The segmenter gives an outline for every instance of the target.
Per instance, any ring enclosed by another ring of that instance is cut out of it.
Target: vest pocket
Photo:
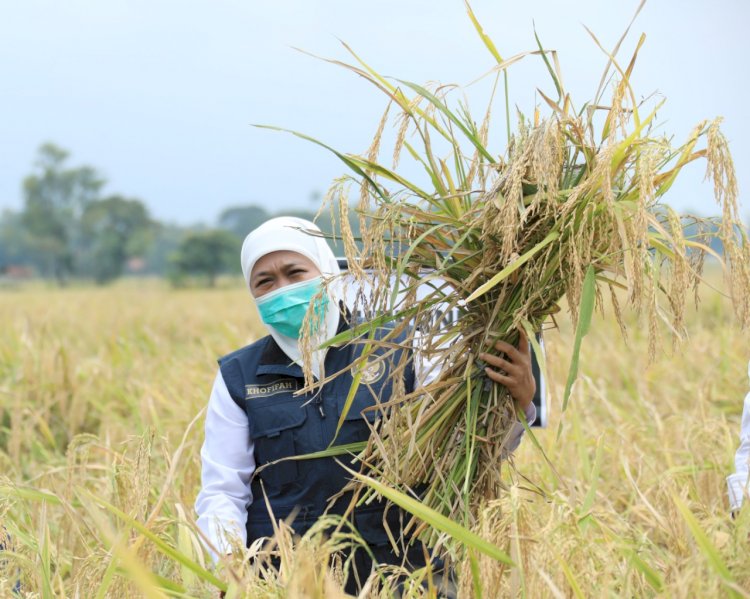
[[[394,539],[399,540],[401,536],[402,523],[401,519],[405,516],[404,524],[409,518],[409,514],[404,514],[397,506],[392,505],[385,511],[386,502],[382,502],[354,510],[354,524],[362,538],[371,546],[381,546],[390,545],[390,539],[385,529],[386,525]]]
[[[270,463],[297,455],[297,438],[307,418],[307,412],[298,399],[292,402],[265,403],[248,409],[250,423],[251,437],[254,442],[257,474],[267,487],[279,487],[298,480],[298,466],[296,460],[285,460],[274,464]]]
[[[376,395],[366,385],[360,385],[347,413],[341,428],[336,439],[336,444],[346,444],[368,440],[371,434],[371,427],[382,415],[378,409],[368,409],[377,405]],[[343,413],[348,393],[348,389],[337,399],[338,417]]]
[[[390,387],[386,388],[381,380],[380,382],[370,385],[361,382],[345,418],[346,421],[361,421],[368,420],[371,424],[382,416],[380,410],[374,409],[379,403],[389,401]],[[346,388],[338,400],[338,406],[339,416],[344,411],[344,407],[349,393],[349,388]]]

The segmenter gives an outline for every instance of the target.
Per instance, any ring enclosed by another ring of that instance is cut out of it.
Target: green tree
[[[81,217],[81,229],[82,237],[91,265],[91,271],[97,283],[102,284],[112,281],[121,275],[127,259],[144,254],[153,239],[154,225],[144,204],[136,199],[128,199],[116,195],[105,199],[92,201],[87,204]]]
[[[218,219],[218,227],[229,231],[236,235],[239,239],[243,240],[248,233],[270,218],[271,216],[264,208],[254,205],[248,205],[246,206],[236,206],[225,209],[220,215]]]
[[[270,218],[277,216],[296,216],[308,220],[315,221],[325,235],[328,243],[332,250],[338,255],[344,255],[343,243],[340,238],[340,228],[338,224],[338,214],[335,215],[333,221],[329,210],[324,210],[316,219],[316,211],[305,209],[295,208],[282,210],[275,214],[270,214],[262,207],[255,205],[235,206],[222,211],[218,219],[218,227],[230,231],[236,235],[238,239],[243,240],[248,233]],[[349,211],[349,222],[355,237],[359,235],[359,219],[354,207]],[[321,195],[313,193],[310,198],[319,201]]]
[[[74,269],[74,252],[79,239],[78,222],[87,205],[97,199],[105,181],[93,168],[86,166],[69,169],[66,165],[69,155],[67,151],[48,142],[39,148],[34,170],[23,182],[24,208],[22,215],[22,222],[29,235],[30,241],[41,257],[39,266],[44,274],[52,274],[61,286]]]
[[[22,225],[22,219],[20,213],[15,212],[8,210],[4,210],[0,217],[0,273],[5,268],[11,265],[22,265],[27,266],[33,263],[32,249],[29,243],[28,234]]]
[[[172,257],[172,270],[171,277],[174,283],[178,283],[187,275],[206,276],[209,287],[214,287],[217,276],[221,273],[239,269],[238,265],[239,259],[240,242],[235,235],[225,230],[209,230],[188,234],[181,242],[176,253]]]
[[[154,228],[153,240],[143,257],[145,261],[145,267],[144,272],[161,276],[168,274],[171,267],[171,258],[177,251],[186,234],[184,229],[178,225],[166,223],[157,223]]]

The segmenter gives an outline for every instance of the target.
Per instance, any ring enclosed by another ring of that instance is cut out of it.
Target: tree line
[[[151,215],[144,201],[119,194],[103,194],[106,178],[92,166],[70,166],[70,152],[51,143],[39,147],[32,171],[22,182],[23,206],[19,211],[5,210],[0,216],[0,275],[13,273],[52,279],[62,286],[72,279],[88,279],[104,285],[126,274],[159,276],[166,277],[177,286],[196,280],[213,286],[218,276],[225,273],[238,274],[240,245],[247,233],[275,214],[258,205],[234,206],[221,211],[215,224],[185,227],[159,222]],[[333,225],[329,213],[316,220],[323,231],[330,233]],[[287,210],[283,214],[312,219],[316,213],[311,210]],[[343,248],[331,239],[334,251],[343,254]]]
[[[72,278],[91,280],[104,285],[126,274],[167,277],[176,286],[198,281],[213,286],[220,274],[239,274],[239,253],[242,241],[247,233],[276,214],[258,205],[233,206],[222,211],[214,224],[185,227],[160,222],[153,218],[143,201],[118,194],[103,194],[106,178],[92,166],[71,166],[69,151],[47,142],[39,148],[31,173],[22,181],[23,207],[20,211],[5,210],[0,216],[0,278],[12,274],[53,279],[62,286]],[[722,253],[723,249],[718,233],[718,223],[709,230],[701,230],[686,217],[685,234],[710,245],[715,252]],[[332,233],[334,229],[330,213],[326,210],[316,221],[324,232]],[[314,219],[315,210],[285,210],[284,214]],[[336,255],[344,255],[342,243],[328,239]],[[356,236],[359,227],[356,212],[350,211],[351,225]]]

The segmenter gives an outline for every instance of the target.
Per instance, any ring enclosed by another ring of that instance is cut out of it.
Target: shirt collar
[[[256,370],[256,374],[277,374],[299,378],[303,378],[302,366],[292,361],[270,335],[265,338],[265,342],[259,362]],[[347,308],[346,317],[339,317],[339,324],[336,333],[337,335],[349,329],[350,325],[349,321],[352,316]],[[332,344],[332,347],[338,348],[345,344],[345,341],[340,343]]]

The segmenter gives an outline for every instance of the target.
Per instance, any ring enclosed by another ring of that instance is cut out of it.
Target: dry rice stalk
[[[413,182],[376,161],[387,110],[367,158],[340,154],[354,172],[351,181],[360,186],[361,252],[348,242],[347,253],[355,278],[363,280],[368,269],[371,273],[370,323],[354,327],[334,341],[359,341],[372,351],[397,346],[406,349],[402,363],[391,365],[395,386],[382,423],[360,457],[382,483],[420,494],[424,505],[470,527],[478,525],[482,506],[502,494],[500,468],[508,432],[517,416],[508,390],[487,381],[478,354],[491,348],[497,338],[516,343],[519,327],[538,332],[565,299],[575,324],[603,302],[602,284],[609,287],[617,320],[626,333],[612,285],[623,287],[630,308],[645,312],[651,357],[657,350],[663,321],[676,341],[685,336],[684,312],[688,288],[696,286],[708,247],[686,231],[698,220],[679,215],[660,201],[686,164],[704,157],[722,215],[718,234],[724,246],[724,263],[737,318],[743,326],[750,324],[750,245],[738,215],[736,181],[728,146],[717,121],[699,124],[679,148],[664,138],[650,135],[657,106],[637,102],[629,81],[635,55],[625,70],[613,59],[610,64],[619,76],[612,84],[610,106],[591,103],[579,113],[553,73],[559,96],[557,103],[541,93],[551,110],[545,117],[536,108],[531,122],[522,115],[502,157],[487,148],[490,107],[479,130],[464,103],[450,104],[451,87],[400,82],[413,98],[394,88],[386,93],[399,104],[397,150],[392,160],[395,170],[405,137],[411,132],[422,146],[410,148],[430,184]],[[397,381],[413,349],[442,363],[438,378],[410,393]],[[394,329],[376,342],[364,335],[374,326]],[[433,544],[440,537],[434,530],[419,528]],[[384,79],[369,70],[371,81],[382,91]],[[453,313],[455,319],[441,319],[441,313]],[[346,203],[340,192],[329,196]]]

